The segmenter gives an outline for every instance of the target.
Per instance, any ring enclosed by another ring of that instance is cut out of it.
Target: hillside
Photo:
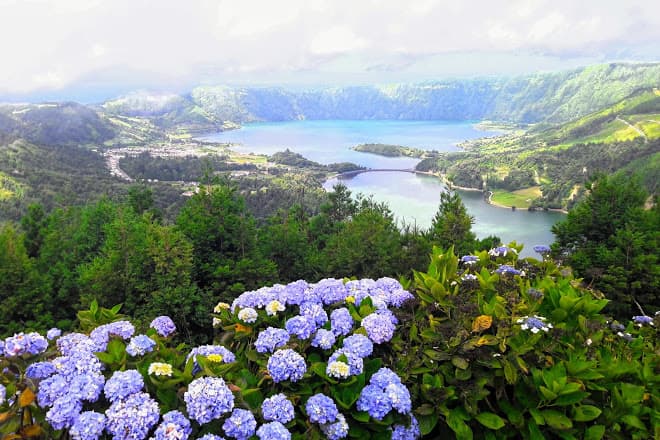
[[[103,109],[109,113],[128,116],[149,116],[165,127],[180,124],[198,128],[220,124],[224,121],[236,122],[336,119],[354,120],[369,119],[424,120],[492,120],[526,124],[544,121],[555,124],[566,122],[614,104],[637,90],[660,85],[660,63],[644,64],[608,64],[555,73],[542,73],[511,78],[456,79],[410,84],[400,84],[373,86],[331,87],[302,90],[289,90],[281,88],[237,88],[226,86],[202,86],[194,88],[188,96],[140,93],[104,103]]]
[[[644,163],[660,150],[660,90],[654,88],[639,91],[608,107],[561,125],[548,128],[547,124],[538,126],[524,133],[481,139],[464,143],[465,153],[442,154],[419,163],[418,170],[438,172],[450,176],[457,185],[478,188],[486,188],[494,192],[493,201],[508,206],[566,208],[571,206],[583,189],[583,184],[588,177],[597,172],[611,173],[627,167],[629,163],[646,164],[639,170],[649,192],[655,192],[654,177],[660,173],[655,160]]]

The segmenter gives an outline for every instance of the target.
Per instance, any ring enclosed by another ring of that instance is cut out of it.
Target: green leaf
[[[505,422],[502,418],[495,414],[490,412],[481,412],[475,416],[478,422],[489,429],[496,430],[500,429],[505,426]]]
[[[590,395],[590,393],[581,391],[577,392],[560,396],[553,402],[553,405],[560,406],[565,406],[572,405],[581,401]]]
[[[594,425],[585,430],[585,434],[583,438],[585,440],[600,440],[604,436],[606,428],[604,425]]]
[[[438,417],[437,413],[433,413],[429,414],[422,415],[420,414],[416,416],[422,436],[427,435],[432,432],[436,425],[438,421]]]
[[[627,425],[641,430],[646,431],[647,429],[645,425],[637,416],[633,415],[625,415],[621,417],[621,420]]]
[[[515,384],[517,380],[517,372],[510,362],[506,361],[503,362],[504,366],[504,372],[506,380],[509,384]]]
[[[352,412],[351,414],[353,418],[354,419],[362,423],[368,423],[370,419],[370,416],[368,412],[364,411],[358,411],[356,412]]]
[[[597,418],[602,412],[602,410],[592,405],[582,405],[574,408],[573,416],[573,420],[583,422],[591,421]]]
[[[546,424],[555,429],[562,430],[570,429],[572,426],[572,421],[566,416],[562,413],[558,411],[552,410],[543,410],[542,414]]]
[[[451,359],[452,364],[456,367],[463,370],[467,369],[469,366],[469,362],[464,358],[457,356],[453,356]]]
[[[546,438],[545,437],[539,428],[537,424],[532,419],[528,425],[528,429],[530,436],[530,440],[543,440]]]
[[[471,428],[466,424],[464,420],[464,415],[457,409],[453,409],[448,415],[446,421],[449,427],[453,430],[456,435],[456,438],[460,440],[473,440],[473,434]]]

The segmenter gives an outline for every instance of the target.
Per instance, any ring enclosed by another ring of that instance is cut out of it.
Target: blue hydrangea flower
[[[542,331],[547,332],[554,326],[550,323],[546,323],[546,318],[536,315],[531,317],[527,316],[518,319],[516,322],[521,325],[521,330],[528,330],[535,334],[542,330]]]
[[[339,413],[335,403],[331,398],[321,393],[317,393],[309,398],[306,403],[306,412],[311,422],[323,424],[335,422]]]
[[[35,355],[42,353],[48,348],[48,340],[36,332],[27,333],[27,334],[21,332],[5,339],[4,344],[4,353],[6,357],[14,357],[26,354]]]
[[[277,348],[284,346],[288,342],[290,337],[288,332],[283,329],[272,327],[268,327],[268,328],[260,332],[255,343],[256,350],[260,353],[273,352]]]
[[[193,368],[192,373],[194,375],[198,373],[201,369],[196,360],[196,356],[202,356],[207,357],[211,355],[218,355],[222,356],[222,363],[230,363],[235,361],[235,357],[234,353],[227,349],[223,346],[219,345],[204,345],[192,349],[188,355],[186,359],[186,364],[191,358],[195,359]]]
[[[395,325],[393,324],[390,316],[377,313],[372,313],[362,319],[361,325],[366,331],[369,338],[375,343],[381,343],[388,342],[393,337],[395,329]]]
[[[331,329],[335,336],[341,336],[349,334],[353,328],[353,320],[348,309],[346,308],[340,308],[332,311],[330,317],[331,325]]]
[[[116,401],[106,410],[105,414],[107,419],[106,424],[106,431],[113,436],[114,440],[144,439],[152,428],[158,423],[160,416],[158,403],[146,393],[137,393],[129,396],[125,399]]]
[[[82,403],[76,397],[69,395],[65,395],[55,400],[51,409],[46,414],[46,419],[53,429],[60,430],[72,426],[82,411]]]
[[[411,399],[410,394],[407,388],[403,384],[399,383],[392,383],[385,387],[385,392],[387,396],[391,403],[392,407],[397,411],[402,414],[406,414],[410,413],[411,409]]]
[[[227,419],[225,421],[223,425],[223,429],[228,437],[234,438],[238,440],[246,440],[253,435],[254,435],[257,423],[252,412],[244,409],[234,409],[232,415]]]
[[[193,380],[184,394],[184,400],[186,404],[186,409],[189,416],[200,424],[204,424],[219,418],[224,414],[231,411],[234,406],[234,397],[231,391],[227,386],[222,378],[212,377],[204,377]]]
[[[60,329],[56,328],[52,328],[48,330],[46,334],[46,338],[49,340],[52,340],[60,336],[61,336],[62,332]]]
[[[470,255],[466,255],[461,257],[460,261],[465,264],[470,265],[474,264],[479,261],[479,257],[478,256]]]
[[[138,335],[131,338],[129,343],[126,347],[126,352],[131,356],[142,356],[149,352],[153,351],[156,344],[151,338],[146,335]]]
[[[6,398],[6,388],[4,385],[0,384],[0,405],[1,405],[5,402]]]
[[[311,344],[313,347],[317,347],[326,350],[330,349],[335,342],[335,336],[333,332],[328,330],[323,329],[319,329],[316,333],[315,337],[313,339]]]
[[[394,290],[390,292],[389,299],[389,303],[391,306],[399,308],[403,306],[403,304],[409,301],[414,299],[414,295],[407,291],[403,289],[397,289],[399,290]]]
[[[86,411],[81,413],[69,431],[70,436],[74,440],[97,440],[102,434],[105,428],[106,418],[104,415],[93,411]]]
[[[293,404],[284,394],[280,393],[272,396],[264,400],[261,407],[264,420],[271,421],[276,421],[285,424],[293,420],[295,416]]]
[[[392,440],[416,440],[420,438],[421,434],[418,423],[415,417],[411,415],[411,421],[408,427],[399,424],[395,425],[393,431],[392,436]]]
[[[343,414],[339,413],[335,422],[320,425],[322,431],[326,436],[330,440],[338,440],[347,437],[349,429],[349,426]]]
[[[323,326],[328,320],[328,316],[327,313],[321,304],[310,302],[305,302],[300,305],[300,315],[306,317],[314,322],[317,327]]]
[[[34,380],[38,380],[46,378],[56,373],[56,369],[54,365],[50,362],[36,362],[28,366],[25,373],[26,377]]]
[[[90,353],[96,351],[97,347],[93,340],[86,335],[79,333],[69,333],[57,339],[57,346],[62,355],[69,356],[75,353],[86,352]]]
[[[343,348],[351,352],[356,354],[360,357],[364,358],[370,356],[373,351],[373,344],[371,340],[367,337],[363,335],[359,334],[355,334],[348,337],[344,339],[343,344]]]
[[[170,317],[164,315],[157,317],[150,323],[150,327],[156,330],[157,334],[163,337],[168,337],[172,335],[176,330],[176,325]]]
[[[340,361],[345,362],[349,367],[349,371],[348,375],[354,376],[363,373],[363,358],[358,355],[360,354],[345,348],[341,349],[337,350],[332,354],[328,360],[328,366],[326,371],[329,375],[330,365],[335,362]],[[343,360],[342,356],[346,358],[346,361]]]
[[[392,292],[403,289],[401,283],[397,280],[393,278],[389,277],[384,277],[377,279],[375,285],[387,291]]]
[[[226,440],[222,437],[214,434],[209,434],[206,434],[198,439],[199,440]]]
[[[320,280],[320,281],[312,286],[312,289],[308,296],[309,298],[313,298],[322,303],[327,305],[339,302],[343,302],[348,294],[346,287],[342,280],[330,278]]]
[[[634,323],[641,327],[645,325],[649,325],[652,326],[654,325],[652,317],[644,315],[640,315],[638,316],[633,316],[632,319]]]
[[[96,351],[105,351],[107,347],[110,337],[118,337],[127,341],[133,335],[135,330],[133,324],[127,321],[118,321],[96,327],[90,334],[90,338],[96,345]]]
[[[132,394],[138,393],[144,388],[144,383],[142,375],[136,370],[127,370],[125,371],[115,371],[110,379],[105,383],[104,393],[106,397],[111,403],[123,399]]]
[[[69,377],[69,393],[82,401],[95,402],[97,401],[104,387],[105,381],[105,377],[100,373],[91,371],[84,374],[79,374]]]
[[[306,365],[303,357],[292,349],[280,349],[273,354],[268,360],[267,367],[269,373],[275,383],[278,383],[285,380],[289,380],[293,382],[297,382],[303,377],[306,372]]]
[[[498,269],[495,270],[495,273],[502,275],[520,275],[523,273],[522,272],[509,265],[500,265]]]
[[[260,440],[291,440],[291,434],[285,426],[279,422],[271,422],[263,425],[257,430],[256,434]]]
[[[58,375],[53,375],[41,381],[39,387],[37,394],[37,399],[39,406],[43,408],[52,406],[57,399],[67,394],[69,387],[69,383],[64,376]]]
[[[477,281],[478,279],[477,275],[466,273],[465,274],[461,276],[461,281],[464,282],[468,282]]]
[[[395,372],[390,369],[386,367],[382,367],[375,373],[374,373],[370,379],[370,383],[379,387],[383,389],[392,384],[401,384],[401,380],[399,376]]]
[[[153,440],[184,440],[188,438],[192,431],[190,422],[180,411],[175,410],[167,412],[163,416],[162,421],[154,433]]]
[[[299,305],[305,301],[305,293],[309,288],[309,284],[303,280],[299,280],[288,284],[279,292],[279,300],[284,303],[288,305]]]
[[[290,335],[295,336],[302,340],[309,339],[316,330],[316,326],[314,320],[309,318],[305,316],[298,315],[291,318],[286,321],[285,326],[286,330]]]
[[[551,252],[551,248],[549,246],[543,245],[536,245],[538,246],[534,246],[533,249],[535,252],[540,254],[543,255],[549,254]]]
[[[508,254],[512,254],[517,255],[517,250],[513,248],[510,248],[506,246],[501,246],[492,249],[489,251],[489,255],[497,257],[501,256],[505,256]]]
[[[357,409],[360,411],[364,411],[368,412],[370,416],[377,420],[381,420],[389,413],[392,408],[392,404],[389,398],[382,388],[372,384],[369,384],[363,388],[357,402]]]

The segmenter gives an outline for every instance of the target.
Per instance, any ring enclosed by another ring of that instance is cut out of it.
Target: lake
[[[298,121],[255,123],[245,125],[241,129],[211,134],[200,138],[208,141],[233,143],[236,151],[269,155],[287,148],[319,163],[350,162],[373,169],[412,169],[419,160],[414,158],[391,158],[350,150],[353,146],[363,143],[385,143],[441,151],[461,151],[455,145],[463,140],[494,135],[498,133],[474,129],[474,122],[438,121],[331,121]],[[403,172],[370,172],[340,180],[354,193],[373,194],[377,200],[387,202],[398,219],[424,227],[429,227],[438,207],[440,193],[445,187],[436,177]],[[472,229],[480,238],[490,235],[497,235],[506,243],[513,240],[525,244],[524,256],[534,256],[532,246],[539,244],[549,245],[555,240],[550,230],[552,225],[563,218],[563,214],[555,212],[529,212],[525,210],[513,211],[492,206],[484,202],[480,192],[460,191],[461,196],[469,212],[476,219]],[[333,178],[324,185],[329,190],[338,180]]]

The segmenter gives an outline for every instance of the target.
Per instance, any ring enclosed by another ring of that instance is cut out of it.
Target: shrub
[[[607,319],[600,312],[608,302],[579,287],[579,281],[571,278],[569,269],[558,267],[548,259],[544,248],[539,248],[544,260],[519,260],[515,244],[459,259],[453,252],[434,249],[427,273],[415,273],[414,285],[420,302],[401,320],[402,324],[392,342],[392,362],[411,391],[422,433],[432,438],[455,436],[462,439],[485,438],[643,439],[652,437],[659,422],[659,412],[657,326],[659,317],[637,317],[625,326]]]

